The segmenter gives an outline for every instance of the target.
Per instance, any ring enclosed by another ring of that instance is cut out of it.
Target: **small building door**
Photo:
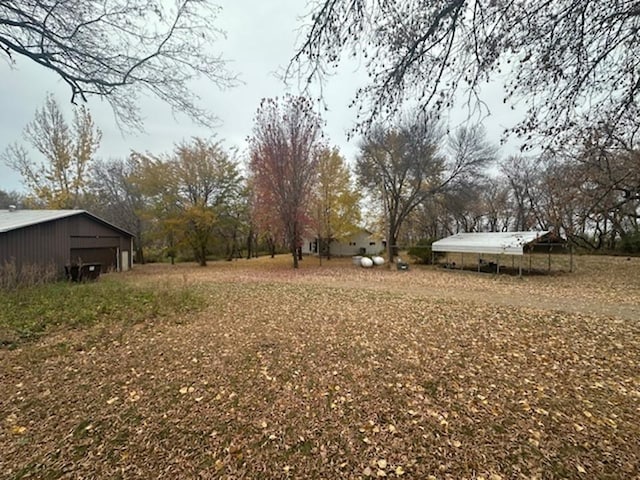
[[[128,271],[129,269],[129,252],[125,250],[121,252],[121,271]]]

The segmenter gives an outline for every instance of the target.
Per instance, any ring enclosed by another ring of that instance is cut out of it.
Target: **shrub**
[[[414,246],[409,248],[408,255],[412,258],[415,263],[424,264],[432,264],[432,258],[438,259],[443,257],[444,255],[442,252],[432,252],[431,244],[436,240],[432,239],[421,239]],[[432,256],[432,253],[436,254]]]
[[[19,265],[13,259],[0,264],[0,290],[9,290],[40,285],[51,282],[58,279],[59,275],[54,264],[38,265],[35,264]]]
[[[620,241],[619,248],[622,252],[627,253],[640,253],[640,232],[636,232],[634,233],[628,234],[622,237]]]

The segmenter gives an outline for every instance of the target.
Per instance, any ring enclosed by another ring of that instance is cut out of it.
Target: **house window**
[[[376,242],[369,242],[370,247],[371,246],[375,246],[376,244]]]

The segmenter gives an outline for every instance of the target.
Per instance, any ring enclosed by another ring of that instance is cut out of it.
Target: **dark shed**
[[[10,262],[15,263],[18,268],[29,266],[45,267],[52,266],[59,275],[63,275],[65,266],[74,263],[100,263],[103,271],[113,270],[118,271],[128,271],[132,265],[132,234],[83,210],[24,210],[11,208],[0,212],[0,265]]]

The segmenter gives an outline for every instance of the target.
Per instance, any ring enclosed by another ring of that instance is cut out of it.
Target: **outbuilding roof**
[[[523,255],[525,246],[536,243],[551,233],[548,231],[527,231],[523,232],[489,232],[467,233],[459,233],[432,243],[432,251],[443,252],[474,253],[514,255]]]
[[[133,234],[102,219],[84,210],[36,210],[11,209],[7,210],[0,210],[0,234],[34,225],[77,215],[85,215],[101,223],[130,236],[134,236]]]

